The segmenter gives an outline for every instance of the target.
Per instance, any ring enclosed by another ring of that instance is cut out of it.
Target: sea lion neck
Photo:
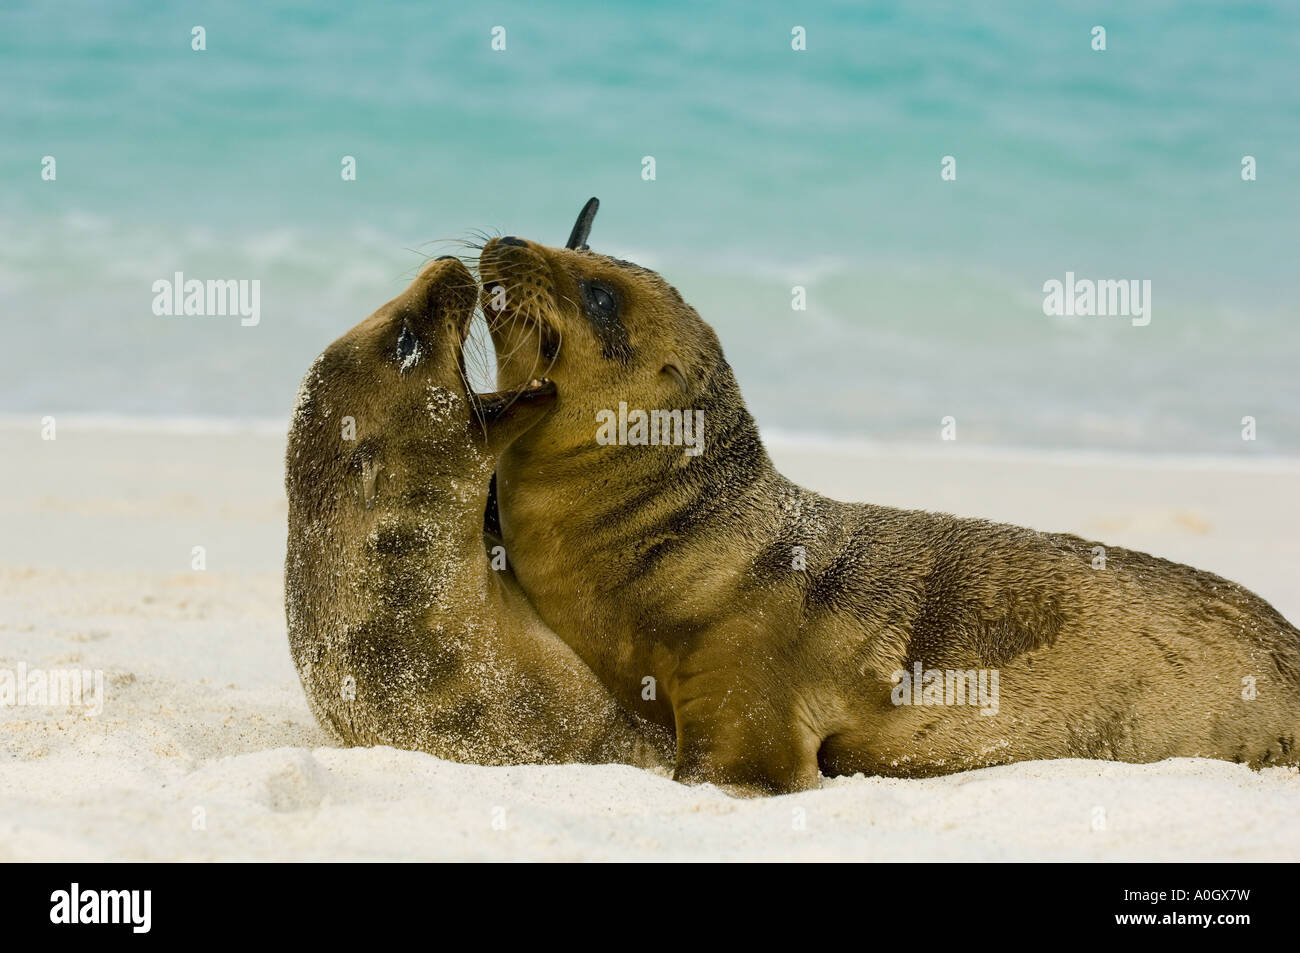
[[[571,418],[560,417],[523,436],[504,453],[498,466],[498,490],[503,532],[509,545],[541,537],[558,540],[576,556],[590,546],[606,546],[623,539],[629,552],[644,548],[645,539],[672,539],[682,545],[702,527],[714,521],[725,522],[746,537],[741,524],[754,523],[756,539],[772,517],[753,507],[754,494],[782,480],[769,459],[753,419],[741,401],[723,396],[698,401],[704,406],[684,410],[683,414],[701,414],[691,427],[700,436],[699,453],[689,453],[694,447],[669,443],[654,445],[629,441],[615,413],[608,429],[614,442],[602,443],[594,437],[595,419],[587,428],[587,440],[563,443],[547,427],[572,428]],[[630,560],[619,571],[619,578],[634,576],[643,569]],[[658,424],[676,428],[675,417],[661,417]],[[571,507],[556,508],[556,499],[574,501]]]

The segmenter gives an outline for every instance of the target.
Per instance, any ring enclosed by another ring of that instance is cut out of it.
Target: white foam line
[[[768,428],[762,432],[765,445],[771,450],[807,450],[850,456],[878,458],[883,456],[973,460],[995,462],[1035,463],[1079,467],[1122,467],[1173,470],[1222,470],[1300,474],[1300,457],[1281,455],[1178,454],[1155,451],[1145,454],[1122,451],[1078,449],[1025,448],[991,445],[984,446],[949,442],[945,443],[889,442],[814,434],[799,434]]]
[[[762,436],[767,447],[774,452],[806,450],[859,458],[902,457],[1029,463],[1082,467],[1122,467],[1165,470],[1218,470],[1300,474],[1300,457],[1277,455],[1244,456],[1179,454],[1155,452],[1144,454],[1109,450],[1028,448],[947,443],[890,442],[819,434],[799,434],[777,429],[763,429]],[[289,419],[205,417],[54,413],[60,429],[117,433],[151,433],[181,435],[235,435],[246,434],[286,438]],[[0,414],[0,431],[39,433],[43,414]]]
[[[251,434],[283,437],[287,435],[288,413],[283,420],[264,418],[237,418],[56,413],[51,415],[55,418],[59,429],[116,432],[207,435],[222,435]],[[43,414],[0,414],[0,430],[40,432]]]

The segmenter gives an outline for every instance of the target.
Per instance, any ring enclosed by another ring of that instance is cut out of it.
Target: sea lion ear
[[[687,392],[688,385],[685,373],[682,368],[681,363],[675,355],[670,354],[667,362],[660,372],[673,379],[682,392]]]
[[[595,215],[599,207],[599,199],[592,196],[583,207],[574,225],[565,248],[573,250],[588,250],[587,242]]]

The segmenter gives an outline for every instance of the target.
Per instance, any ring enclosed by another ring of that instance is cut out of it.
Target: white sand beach
[[[995,860],[1300,860],[1300,773],[1197,760],[1138,765],[1077,761],[1027,763],[918,782],[859,777],[825,780],[820,790],[765,800],[734,800],[715,788],[685,788],[660,775],[620,766],[490,768],[449,763],[415,751],[334,748],[310,716],[287,650],[281,580],[286,528],[280,432],[82,424],[60,418],[56,441],[42,441],[39,420],[9,420],[0,429],[5,489],[0,504],[0,668],[102,670],[103,711],[36,705],[0,707],[0,860],[612,859]],[[772,455],[787,476],[831,496],[952,512],[1083,534],[1213,570],[1253,588],[1295,622],[1300,618],[1300,462],[1166,460],[971,452],[956,443],[909,450],[773,440]],[[195,545],[205,547],[206,569],[190,568]]]

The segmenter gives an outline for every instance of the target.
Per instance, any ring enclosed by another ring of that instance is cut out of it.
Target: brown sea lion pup
[[[289,502],[286,601],[290,649],[311,707],[319,722],[345,743],[419,749],[446,759],[483,764],[538,762],[623,762],[648,766],[671,763],[671,736],[624,711],[576,655],[539,620],[509,572],[492,569],[484,539],[484,515],[495,458],[512,439],[542,418],[555,402],[554,384],[536,381],[512,394],[473,395],[465,383],[462,346],[477,299],[477,285],[461,262],[449,258],[431,263],[406,291],[339,338],[317,359],[302,384],[289,435],[285,476]]]
[[[775,472],[712,328],[657,273],[586,249],[591,206],[564,250],[508,236],[486,243],[478,266],[502,384],[518,384],[544,367],[559,389],[556,409],[507,448],[496,471],[500,521],[518,580],[544,620],[580,654],[625,703],[677,733],[677,778],[775,792],[808,788],[823,774],[935,775],[1029,759],[1086,758],[1147,762],[1178,756],[1218,758],[1258,765],[1296,762],[1295,733],[1300,722],[1300,633],[1265,601],[1227,579],[1142,553],[1106,546],[1079,537],[933,513],[837,502],[801,488]]]

